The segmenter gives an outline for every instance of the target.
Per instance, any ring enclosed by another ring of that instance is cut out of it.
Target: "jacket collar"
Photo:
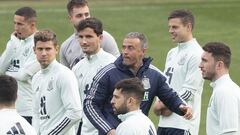
[[[118,69],[126,73],[133,74],[129,67],[129,66],[123,64],[123,59],[121,54],[114,63]],[[150,65],[152,60],[154,60],[150,57],[147,57],[143,58],[143,64],[139,69],[137,73],[137,74],[142,73],[142,72],[147,70],[148,69]]]

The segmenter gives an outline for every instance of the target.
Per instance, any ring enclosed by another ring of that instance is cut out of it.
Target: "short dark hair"
[[[44,29],[46,30],[41,30],[35,33],[34,36],[34,43],[36,47],[36,43],[39,41],[45,42],[50,41],[52,41],[54,46],[56,47],[57,45],[57,39],[56,34],[52,31],[48,29]]]
[[[206,44],[202,47],[204,51],[205,51],[212,54],[213,57],[215,61],[223,61],[224,64],[226,68],[229,68],[230,67],[231,59],[231,51],[229,47],[225,44],[220,42],[210,42]]]
[[[133,39],[131,38],[136,38],[140,40],[140,42],[142,49],[144,49],[148,48],[148,42],[147,38],[143,33],[137,32],[132,32],[128,33],[125,37],[125,39],[128,38]]]
[[[0,75],[0,94],[1,92],[0,97],[0,104],[3,104],[8,106],[14,104],[17,98],[17,94],[18,86],[17,82],[13,77],[6,75]]]
[[[137,78],[124,79],[116,83],[115,88],[115,89],[120,90],[121,90],[121,93],[128,97],[132,96],[138,100],[138,102],[139,104],[142,100],[144,96],[144,88],[142,83],[140,79],[136,77]]]
[[[87,0],[70,0],[67,5],[68,14],[70,15],[72,12],[74,7],[81,7],[88,6],[88,4]]]
[[[36,21],[36,19],[37,15],[35,10],[30,7],[21,7],[23,8],[19,8],[15,13],[15,15],[22,16],[26,19],[24,20],[27,20],[32,19]]]
[[[103,31],[103,29],[102,22],[96,18],[92,17],[88,18],[87,18],[81,21],[80,22],[77,27],[77,31],[79,32],[85,29],[86,28],[90,28],[94,30],[94,32],[98,35],[96,36],[102,35]]]
[[[189,23],[193,24],[192,25],[192,30],[193,30],[195,23],[195,19],[191,11],[190,10],[182,9],[177,9],[179,10],[175,10],[171,12],[168,18],[168,20],[176,18],[180,18],[183,24],[185,25]]]

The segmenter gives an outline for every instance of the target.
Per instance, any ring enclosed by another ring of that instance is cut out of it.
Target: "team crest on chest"
[[[52,77],[48,84],[47,91],[49,91],[53,90],[53,79]]]
[[[150,83],[149,78],[148,79],[145,75],[142,79],[142,83],[145,90],[144,94],[143,101],[148,101],[149,99],[149,93],[148,89],[152,88],[151,87]]]
[[[181,56],[180,60],[178,61],[178,65],[184,65],[185,62],[187,58],[187,54],[183,54],[185,55]]]
[[[142,83],[144,87],[145,90],[149,89],[150,87],[151,89],[149,78],[147,78],[144,76],[143,80],[142,78]]]
[[[26,48],[24,52],[23,51],[23,56],[27,57],[29,53],[30,49],[31,48]]]

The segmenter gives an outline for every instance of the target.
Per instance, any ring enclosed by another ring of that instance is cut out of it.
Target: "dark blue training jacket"
[[[172,111],[180,115],[184,115],[179,108],[179,105],[183,103],[176,93],[176,92],[171,89],[166,82],[166,78],[158,71],[153,66],[149,66],[152,60],[151,58],[143,58],[143,64],[137,73],[136,76],[131,72],[127,66],[122,64],[122,58],[121,56],[113,63],[108,65],[98,72],[94,78],[90,89],[87,93],[86,99],[84,101],[84,111],[87,117],[91,122],[98,130],[100,135],[104,135],[112,129],[115,129],[121,121],[118,118],[113,112],[112,107],[110,102],[112,98],[113,93],[115,84],[120,80],[128,78],[137,77],[141,79],[144,85],[145,91],[145,95],[140,107],[145,115],[148,115],[151,106],[155,96],[156,96]]]

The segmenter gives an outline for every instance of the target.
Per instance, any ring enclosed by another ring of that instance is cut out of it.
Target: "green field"
[[[238,47],[240,43],[240,1],[238,0],[89,0],[91,12],[91,16],[101,19],[104,24],[104,29],[112,34],[115,38],[118,44],[119,48],[121,48],[122,39],[126,33],[133,31],[137,31],[145,33],[149,40],[149,50],[146,54],[154,58],[153,64],[163,70],[166,55],[169,49],[175,46],[175,44],[171,42],[168,32],[167,17],[170,12],[175,9],[184,8],[191,9],[196,18],[196,25],[194,31],[194,35],[202,46],[209,41],[221,41],[226,43],[232,48],[232,61],[230,74],[236,83],[240,84],[239,70],[240,66],[240,47]],[[68,0],[16,0],[0,1],[0,54],[4,49],[6,44],[13,29],[13,15],[16,9],[23,6],[31,6],[37,10],[38,14],[38,29],[49,28],[56,32],[60,45],[73,31],[72,27],[68,22],[66,10],[66,4]],[[211,90],[209,86],[209,82],[206,82],[205,85],[202,98],[202,110],[200,131],[199,135],[205,135],[205,122],[206,110]],[[159,119],[158,118],[151,113],[150,116],[156,125]]]

